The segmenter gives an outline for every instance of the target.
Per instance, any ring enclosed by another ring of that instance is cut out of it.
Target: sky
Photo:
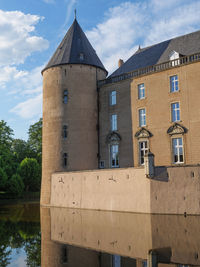
[[[121,58],[125,61],[137,50],[139,45],[143,48],[153,44],[195,31],[200,30],[200,0],[134,0],[130,1],[112,0],[0,0],[0,120],[5,120],[10,127],[14,130],[15,138],[26,139],[29,126],[38,121],[42,114],[42,78],[41,71],[48,62],[70,26],[73,22],[74,18],[74,11],[75,7],[77,11],[77,20],[93,46],[102,62],[110,74],[117,68],[118,59]]]

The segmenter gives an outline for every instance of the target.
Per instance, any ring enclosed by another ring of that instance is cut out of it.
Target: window
[[[63,138],[66,139],[67,137],[67,125],[64,125],[63,128]]]
[[[119,255],[112,255],[112,266],[115,267],[121,267],[121,256]]]
[[[176,66],[180,64],[180,59],[179,58],[180,56],[178,52],[174,51],[172,51],[169,56],[170,61],[172,61],[172,66]]]
[[[84,54],[82,53],[79,54],[79,59],[82,60],[84,60]]]
[[[105,161],[103,160],[101,160],[99,166],[99,168],[103,169],[104,167],[105,169]]]
[[[144,163],[144,157],[147,152],[148,152],[148,141],[140,141],[139,144],[139,161],[140,165],[143,165]]]
[[[111,115],[111,129],[112,131],[116,131],[117,129],[117,116],[118,115],[115,114]]]
[[[174,75],[176,76],[171,76],[170,79],[170,92],[175,92],[179,91],[178,76],[179,75]]]
[[[67,157],[68,157],[67,153],[63,153],[63,166],[66,167],[67,165]]]
[[[145,126],[146,126],[146,110],[144,109],[139,109],[139,125],[140,127]]]
[[[119,159],[118,150],[119,146],[117,145],[111,145],[110,148],[111,163],[111,167],[114,168],[119,167]]]
[[[64,90],[63,95],[63,102],[65,105],[68,101],[68,90]]]
[[[172,141],[173,158],[173,163],[178,164],[178,163],[182,163],[184,162],[183,153],[183,142],[182,138],[173,138]]]
[[[145,98],[145,88],[144,83],[140,84],[138,86],[138,99],[141,99]]]
[[[175,102],[177,103],[172,103],[171,106],[171,116],[172,122],[180,121],[180,106],[179,102]]]
[[[67,246],[63,246],[62,251],[62,263],[64,264],[68,263],[68,253]]]
[[[110,91],[110,105],[116,105],[116,91],[112,91],[111,93]]]

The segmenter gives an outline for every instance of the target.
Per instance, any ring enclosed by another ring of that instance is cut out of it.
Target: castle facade
[[[195,32],[144,48],[140,48],[125,63],[119,59],[119,68],[108,77],[106,70],[75,18],[75,20],[42,73],[43,77],[43,162],[41,203],[49,206],[52,192],[54,188],[52,184],[52,174],[78,171],[120,168],[143,168],[146,154],[150,151],[154,154],[155,166],[176,167],[189,167],[192,174],[192,166],[197,167],[200,162],[200,106],[199,102],[200,96],[200,31]],[[58,183],[64,183],[63,178],[59,177]]]

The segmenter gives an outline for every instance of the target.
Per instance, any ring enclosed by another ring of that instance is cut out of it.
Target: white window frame
[[[172,66],[176,66],[180,64],[180,54],[178,52],[174,51],[172,51],[169,56],[170,61],[172,61]]]
[[[112,114],[111,117],[111,131],[117,131],[117,114]]]
[[[117,101],[117,93],[114,89],[114,91],[111,91],[110,94],[110,104],[111,106],[116,105]]]
[[[183,137],[176,137],[172,138],[172,153],[173,161],[172,159],[173,164],[183,164],[184,162],[184,150]],[[175,148],[177,151],[177,162],[175,159]],[[175,145],[174,147],[174,141],[177,140],[176,144]],[[181,158],[180,160],[181,156],[182,155],[182,160],[181,162]],[[180,139],[182,143],[181,145],[180,143]],[[181,150],[182,150],[182,154],[181,154]]]
[[[117,144],[112,144],[114,145],[110,145],[110,164],[111,168],[118,168],[119,166],[119,145]],[[112,150],[115,149],[115,151]],[[114,163],[113,161],[114,159]]]
[[[147,140],[139,140],[138,144],[139,148],[139,165],[144,165],[144,155],[148,152],[149,148],[149,141]],[[144,144],[144,142],[147,146],[144,147],[143,145],[143,148],[141,148],[141,146],[142,142]],[[143,151],[144,152],[142,157],[141,155],[142,150]]]
[[[145,97],[145,87],[144,83],[140,83],[142,84],[138,84],[138,99],[144,99]]]
[[[172,122],[176,122],[180,121],[180,102],[174,102],[172,103],[171,104],[171,120]],[[174,112],[175,114],[173,117]]]
[[[179,84],[178,75],[172,75],[174,76],[170,76],[170,91],[171,93],[176,92],[180,91],[179,90]]]
[[[141,127],[146,126],[146,109],[144,108],[142,108],[138,110],[139,118],[139,126]]]

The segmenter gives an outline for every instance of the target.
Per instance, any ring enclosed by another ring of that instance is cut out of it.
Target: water
[[[14,205],[0,206],[0,266],[18,267],[28,266],[35,267],[39,266],[46,267],[91,267],[128,267],[132,266],[137,267],[166,267],[170,264],[200,266],[200,216],[153,215],[83,210],[59,208],[40,208],[38,204],[16,204]]]

